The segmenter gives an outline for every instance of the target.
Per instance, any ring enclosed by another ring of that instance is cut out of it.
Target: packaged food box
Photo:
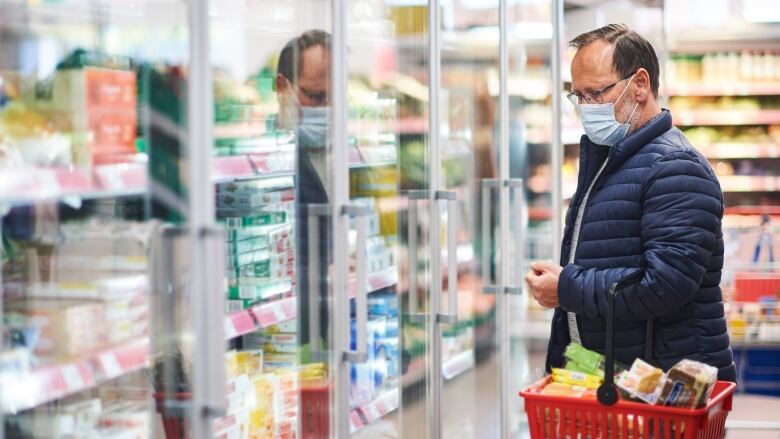
[[[558,368],[552,368],[552,378],[553,382],[567,384],[575,386],[581,386],[586,388],[595,390],[602,384],[603,380],[602,378],[597,376]]]
[[[663,371],[651,365],[640,359],[636,359],[629,370],[624,372],[619,375],[616,381],[616,385],[630,397],[641,400],[650,404],[654,404],[658,401],[659,393],[659,382],[663,376]]]
[[[250,196],[259,193],[288,189],[294,187],[294,181],[293,177],[277,177],[271,178],[231,182],[217,185],[217,194],[222,195],[230,194],[234,196]]]
[[[273,225],[284,224],[287,220],[287,216],[285,212],[267,212],[246,216],[223,216],[218,212],[219,219],[224,223],[229,230],[236,229],[243,229],[251,227]]]
[[[230,208],[238,209],[257,208],[271,204],[276,204],[295,200],[295,191],[291,189],[277,191],[261,192],[244,195],[239,195],[231,193],[227,193],[217,194],[217,209]]]
[[[658,403],[667,406],[694,408],[700,408],[705,405],[717,380],[718,368],[685,358],[670,369],[663,380]]]

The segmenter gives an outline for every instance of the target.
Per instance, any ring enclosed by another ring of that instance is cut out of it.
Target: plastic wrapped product
[[[632,398],[640,400],[650,404],[655,404],[658,399],[658,393],[659,382],[663,376],[663,370],[656,368],[640,359],[636,359],[632,365],[630,370],[622,373],[618,378],[616,382],[617,386]]]
[[[658,403],[668,406],[695,408],[703,407],[710,395],[714,384],[717,380],[717,368],[696,361],[685,359],[678,363],[669,370],[663,383]]]
[[[552,377],[553,382],[572,385],[576,386],[580,386],[591,389],[597,389],[603,381],[603,379],[597,376],[558,368],[553,368],[552,371],[553,372]]]

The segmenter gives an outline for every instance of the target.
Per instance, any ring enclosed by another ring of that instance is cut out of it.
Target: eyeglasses
[[[568,99],[576,108],[584,102],[588,104],[599,104],[603,103],[603,94],[612,88],[620,82],[624,81],[632,77],[635,74],[633,73],[605,87],[600,90],[589,93],[583,95],[578,93],[572,92],[566,95]]]
[[[297,84],[296,88],[311,101],[318,106],[322,106],[327,105],[328,101],[328,94],[326,91],[316,92],[305,89]]]

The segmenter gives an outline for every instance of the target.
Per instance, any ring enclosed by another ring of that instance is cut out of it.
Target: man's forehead
[[[304,80],[315,80],[319,78],[327,77],[330,70],[330,54],[328,50],[321,46],[314,46],[304,50],[301,57],[301,65],[299,77],[299,81]]]
[[[588,87],[594,84],[602,84],[606,78],[613,76],[613,54],[614,46],[602,40],[597,40],[590,44],[579,49],[572,60],[572,78],[574,83],[581,83],[582,87]]]

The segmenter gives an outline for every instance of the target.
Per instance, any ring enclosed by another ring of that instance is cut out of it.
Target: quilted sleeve
[[[644,188],[641,227],[645,273],[640,282],[628,287],[618,294],[615,301],[617,317],[622,320],[646,320],[674,313],[692,300],[698,290],[711,260],[723,213],[722,192],[716,179],[709,169],[684,152],[677,152],[658,159],[649,170]],[[590,317],[606,316],[608,288],[618,280],[636,270],[635,268],[589,269],[572,264],[563,268],[558,286],[560,306],[565,310]]]

